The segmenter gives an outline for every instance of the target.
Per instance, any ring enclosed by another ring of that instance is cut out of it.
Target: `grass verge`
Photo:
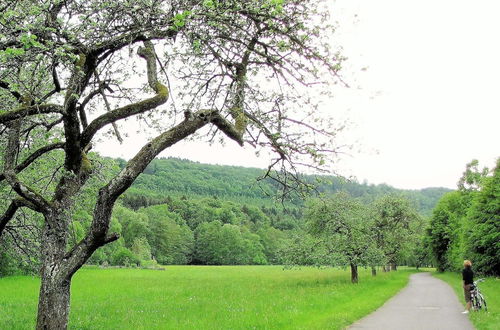
[[[471,312],[469,315],[471,321],[477,330],[498,330],[500,327],[500,315],[498,312],[500,309],[500,279],[494,278],[486,278],[486,281],[479,284],[480,289],[486,299],[488,308],[488,312],[481,311],[475,312]],[[452,287],[462,303],[465,307],[465,301],[463,297],[462,279],[460,273],[447,272],[443,273],[433,272],[432,275],[448,283]]]
[[[344,270],[307,268],[284,270],[278,266],[170,266],[164,271],[133,269],[83,269],[75,275],[72,286],[72,306],[69,329],[194,329],[342,329],[376,309],[405,286],[412,271],[403,269],[396,272],[380,273],[372,278],[369,270],[360,270],[360,284],[351,285],[349,272]],[[11,277],[0,279],[0,329],[33,329],[35,324],[39,279],[30,277]]]

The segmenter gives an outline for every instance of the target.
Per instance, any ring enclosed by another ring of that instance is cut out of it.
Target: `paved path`
[[[349,330],[365,329],[380,330],[470,330],[474,329],[467,315],[461,314],[464,309],[463,305],[459,302],[451,287],[444,282],[431,276],[430,273],[419,273],[411,275],[409,285],[373,313],[350,326]]]

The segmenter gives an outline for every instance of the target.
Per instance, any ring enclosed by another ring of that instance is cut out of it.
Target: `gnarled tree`
[[[96,249],[117,239],[117,235],[109,232],[111,214],[116,200],[134,181],[154,157],[177,142],[193,136],[234,140],[240,145],[249,144],[259,150],[267,147],[277,155],[266,173],[290,188],[295,188],[296,171],[304,164],[318,168],[323,167],[328,156],[336,153],[332,143],[337,132],[330,123],[321,121],[315,101],[329,87],[323,83],[336,80],[342,58],[330,52],[326,38],[330,36],[326,18],[328,10],[315,0],[133,0],[102,1],[92,0],[65,0],[21,1],[1,0],[0,6],[0,142],[3,154],[1,181],[11,189],[4,195],[7,202],[0,218],[0,236],[20,209],[27,208],[43,215],[41,283],[37,329],[65,329],[68,323],[71,278]],[[103,133],[111,133],[121,140],[119,123],[132,118],[155,124],[159,134],[143,147],[111,181],[103,182],[98,194],[91,226],[83,239],[74,245],[68,241],[72,207],[77,203],[78,194],[95,174],[94,167],[88,156],[89,150],[106,139]],[[58,150],[64,154],[59,165],[53,157],[54,172],[49,178],[53,188],[29,184],[24,173]],[[141,90],[137,85],[142,77],[144,85]],[[314,97],[306,92],[314,88]]]

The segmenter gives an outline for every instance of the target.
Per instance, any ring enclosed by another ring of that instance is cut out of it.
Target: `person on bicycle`
[[[470,260],[465,260],[464,263],[464,268],[462,271],[463,285],[464,293],[466,304],[466,310],[461,313],[465,314],[469,313],[469,312],[471,308],[471,291],[473,284],[473,276],[474,274],[472,270],[472,264]]]

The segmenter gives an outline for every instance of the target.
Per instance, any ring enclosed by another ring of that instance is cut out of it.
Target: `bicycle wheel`
[[[481,306],[479,298],[477,294],[474,294],[471,298],[472,309],[475,311],[477,311],[481,309]]]
[[[478,294],[479,300],[482,307],[484,307],[484,310],[487,311],[487,304],[485,299],[483,295],[482,294]]]
[[[473,311],[477,310],[477,302],[476,295],[474,294],[472,294],[470,298],[470,300],[471,306]]]

